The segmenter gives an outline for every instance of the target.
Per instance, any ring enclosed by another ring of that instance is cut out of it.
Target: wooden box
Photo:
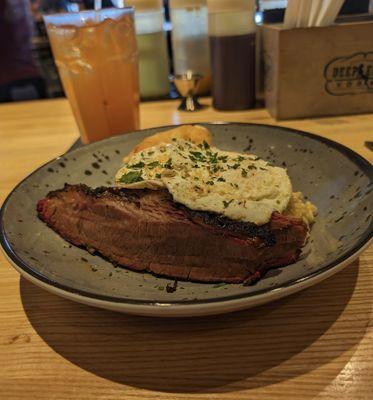
[[[265,83],[265,98],[266,106],[272,116],[278,119],[285,119],[331,115],[349,114],[373,112],[373,21],[365,22],[340,24],[327,27],[315,27],[286,30],[280,25],[263,25],[261,34],[262,38],[262,55],[264,63]]]

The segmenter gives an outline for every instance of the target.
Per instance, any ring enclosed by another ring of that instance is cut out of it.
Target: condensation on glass
[[[45,15],[44,18],[54,57],[66,95],[69,101],[84,143],[96,141],[110,136],[128,132],[139,129],[139,88],[137,50],[132,7],[122,9],[106,9],[99,11],[87,11],[76,13]]]

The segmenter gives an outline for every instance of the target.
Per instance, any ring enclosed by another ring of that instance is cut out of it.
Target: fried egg
[[[116,175],[116,182],[118,186],[135,189],[146,188],[155,190],[165,188],[171,193],[175,202],[183,204],[191,209],[217,213],[234,220],[249,222],[259,225],[267,223],[270,219],[273,212],[283,212],[287,207],[292,194],[292,186],[286,170],[272,165],[256,156],[252,155],[223,151],[204,142],[197,144],[181,139],[173,139],[171,143],[153,146],[131,156]]]

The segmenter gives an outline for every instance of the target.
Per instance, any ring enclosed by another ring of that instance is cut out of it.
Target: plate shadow
[[[356,261],[338,274],[312,288],[267,305],[226,315],[184,319],[165,319],[138,317],[97,309],[74,303],[46,292],[21,278],[20,291],[24,309],[29,320],[36,331],[49,346],[66,359],[83,369],[112,381],[135,387],[163,392],[184,393],[220,393],[234,390],[234,383],[245,389],[266,386],[296,377],[311,371],[341,355],[354,347],[365,334],[366,322],[356,323],[354,335],[343,335],[344,339],[326,350],[316,340],[328,340],[328,330],[332,327],[333,332],[343,331],[343,317],[338,320],[342,313],[353,314],[349,301],[357,281],[359,261]],[[306,356],[310,348],[317,353],[317,357]],[[282,373],[276,373],[276,368],[281,368]]]

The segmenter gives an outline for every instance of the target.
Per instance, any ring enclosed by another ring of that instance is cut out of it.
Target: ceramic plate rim
[[[78,303],[113,311],[118,312],[123,312],[134,315],[157,317],[198,317],[210,315],[215,315],[242,310],[258,306],[272,302],[306,289],[336,274],[353,262],[371,243],[368,242],[349,258],[334,267],[321,274],[300,282],[296,285],[274,291],[268,291],[260,296],[229,300],[212,303],[200,304],[183,304],[155,303],[143,305],[141,304],[118,303],[81,296],[80,294],[69,292],[46,283],[30,275],[15,264],[9,257],[8,260],[23,277],[38,286],[52,293]]]
[[[170,307],[195,306],[209,305],[218,303],[222,304],[230,301],[250,299],[254,302],[262,296],[275,292],[292,293],[296,291],[295,288],[299,285],[303,286],[307,282],[317,280],[337,268],[351,258],[351,262],[364,248],[366,248],[373,237],[373,220],[370,225],[370,229],[348,252],[331,263],[316,271],[309,273],[303,277],[290,280],[286,283],[252,293],[239,294],[212,298],[213,299],[158,302],[150,300],[130,299],[96,294],[64,285],[54,281],[48,278],[36,271],[18,256],[13,250],[7,238],[3,224],[3,218],[7,204],[11,199],[12,195],[18,188],[21,185],[41,169],[61,158],[61,155],[45,163],[33,171],[18,183],[8,195],[5,200],[1,208],[0,217],[0,243],[7,257],[20,273],[22,270],[25,274],[30,276],[53,289],[53,288],[64,291],[67,295],[77,296],[92,300],[119,304],[123,306],[132,306],[136,305],[154,309],[159,308],[165,309]],[[371,164],[363,157],[354,151],[339,143],[321,136],[295,129],[279,126],[266,124],[231,122],[222,122],[201,122],[193,124],[208,125],[234,125],[257,126],[286,131],[298,135],[307,137],[323,143],[347,155],[349,159],[353,161],[373,180],[373,170]],[[134,134],[148,130],[157,129],[161,130],[178,126],[180,125],[168,125],[144,129],[125,134],[125,136]],[[116,136],[93,143],[95,145],[117,139],[119,136]],[[80,150],[80,148],[71,151],[72,154]]]

